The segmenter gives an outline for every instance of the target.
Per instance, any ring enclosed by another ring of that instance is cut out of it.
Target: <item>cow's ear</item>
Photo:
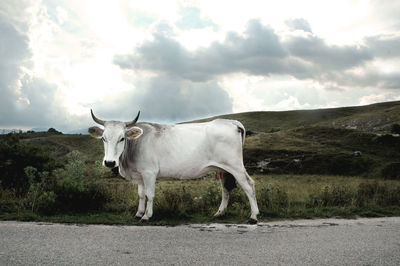
[[[89,134],[93,137],[98,139],[102,138],[102,137],[104,130],[96,126],[93,126],[88,129]]]
[[[126,131],[126,137],[129,139],[133,140],[138,138],[143,134],[143,130],[141,128],[137,127],[134,127],[130,128],[130,129]]]

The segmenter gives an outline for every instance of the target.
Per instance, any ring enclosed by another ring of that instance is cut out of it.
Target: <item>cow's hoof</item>
[[[214,215],[215,218],[223,217],[225,215],[226,211],[217,211]]]
[[[255,219],[251,218],[246,222],[249,224],[256,224],[259,222]]]
[[[149,219],[145,219],[141,218],[140,221],[140,223],[146,223],[150,220]]]
[[[141,218],[143,217],[135,215],[134,218],[134,219],[139,220],[143,219]]]

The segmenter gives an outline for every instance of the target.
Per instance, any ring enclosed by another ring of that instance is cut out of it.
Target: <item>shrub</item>
[[[56,212],[57,196],[54,191],[44,191],[44,192],[40,194],[40,195],[37,199],[37,206],[38,212],[45,214],[52,214]]]
[[[339,154],[321,155],[317,154],[304,161],[303,160],[299,173],[327,174],[340,175],[359,175],[365,173],[372,167],[372,163],[369,159],[361,157],[354,157],[353,155],[345,154]]]
[[[377,143],[381,145],[386,146],[385,148],[396,149],[396,148],[400,148],[400,138],[392,136],[391,134],[384,134],[386,135],[378,136],[373,140]]]
[[[266,187],[262,187],[257,193],[257,196],[259,204],[260,209],[262,212],[266,212],[271,209],[275,210],[279,210],[286,209],[289,205],[289,200],[287,192],[279,187],[280,186],[273,186],[272,184],[268,184]]]
[[[386,166],[386,167],[382,169],[382,176],[387,179],[400,179],[400,162],[394,162],[396,163],[391,163]]]
[[[392,124],[391,127],[391,133],[396,134],[400,134],[400,124],[394,123],[396,124]]]
[[[334,185],[330,185],[322,188],[321,193],[314,194],[310,194],[306,202],[306,207],[310,208],[317,207],[341,207],[348,206],[352,205],[353,201],[354,195],[347,187],[343,186]]]
[[[387,206],[396,206],[400,205],[400,186],[390,186],[387,184],[381,184],[377,182],[372,183],[364,182],[359,184],[356,195],[355,200],[355,206],[361,207],[370,205]]]
[[[347,188],[343,186],[332,185],[330,186],[325,186],[323,190],[321,200],[322,198],[322,202],[321,202],[323,206],[346,206],[351,204],[352,200],[352,195]]]
[[[164,217],[178,217],[176,216],[184,217],[193,212],[194,208],[193,209],[194,200],[191,194],[185,191],[185,187],[179,188],[178,186],[177,187],[165,189],[159,188],[163,192],[155,198],[155,208],[154,212],[159,216]]]
[[[17,198],[15,194],[15,191],[9,190],[7,190],[3,189],[0,185],[0,214],[7,213],[17,212],[19,206]]]
[[[57,183],[54,191],[57,197],[57,209],[64,211],[77,211],[79,212],[100,209],[105,203],[107,199],[107,196],[101,185],[93,182],[89,182],[85,177],[86,166],[79,151],[73,151],[67,155],[68,162],[64,169],[57,169],[54,173],[57,179]]]
[[[39,172],[46,171],[51,172],[56,166],[55,160],[51,157],[49,153],[44,151],[29,144],[23,143],[20,142],[20,137],[16,134],[9,134],[5,136],[1,136],[0,141],[0,181],[3,188],[16,190],[17,194],[21,195],[27,192],[32,181],[29,181],[24,169],[29,166],[34,167]],[[36,182],[40,180],[35,179]],[[34,177],[38,178],[38,176]]]
[[[197,207],[198,205],[199,210],[206,214],[211,214],[216,211],[221,201],[221,194],[220,183],[218,182],[214,179],[212,179],[212,181],[207,188],[205,192],[197,202]]]

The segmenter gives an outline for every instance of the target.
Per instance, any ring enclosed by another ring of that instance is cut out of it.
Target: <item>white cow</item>
[[[157,177],[173,177],[181,179],[193,179],[201,177],[212,171],[217,171],[217,177],[221,177],[222,189],[222,200],[219,208],[215,216],[222,216],[226,211],[230,192],[236,180],[245,192],[250,202],[251,212],[249,223],[257,223],[257,216],[259,212],[256,199],[254,182],[244,168],[242,147],[245,139],[245,130],[242,124],[235,120],[217,119],[210,122],[173,125],[166,125],[143,122],[136,123],[141,111],[132,122],[106,121],[97,118],[91,110],[93,120],[104,127],[104,130],[98,127],[90,127],[88,131],[94,137],[103,140],[105,153],[103,165],[113,169],[118,169],[121,176],[135,184],[138,184],[139,205],[136,216],[144,221],[148,220],[153,214],[153,201],[155,193],[155,184]]]

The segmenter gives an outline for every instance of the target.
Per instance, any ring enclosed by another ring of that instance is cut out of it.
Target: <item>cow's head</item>
[[[142,129],[135,126],[140,114],[140,110],[137,116],[134,120],[130,122],[110,121],[106,121],[99,119],[94,115],[91,109],[91,114],[94,121],[100,125],[104,126],[104,130],[96,126],[91,127],[87,130],[93,138],[102,139],[104,145],[105,157],[104,155],[103,165],[110,168],[114,168],[119,166],[119,158],[124,150],[126,143],[127,139],[133,140],[139,138],[143,133]]]

